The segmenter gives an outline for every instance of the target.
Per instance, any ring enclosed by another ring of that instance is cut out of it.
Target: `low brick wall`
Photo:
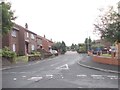
[[[28,56],[28,61],[30,61],[41,60],[41,57],[39,56]]]
[[[93,61],[100,63],[113,65],[120,65],[120,61],[114,58],[109,57],[111,58],[108,57],[98,56],[93,55],[92,58],[93,56]]]

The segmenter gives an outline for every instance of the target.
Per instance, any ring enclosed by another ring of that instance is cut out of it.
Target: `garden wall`
[[[93,61],[100,63],[113,65],[120,65],[120,61],[114,58],[110,57],[106,57],[94,55],[91,57],[93,57]]]

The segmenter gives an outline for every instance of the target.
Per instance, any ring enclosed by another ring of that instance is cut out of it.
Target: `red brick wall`
[[[31,46],[34,45],[35,46],[35,50],[37,50],[37,35],[30,32],[29,31],[25,31],[24,36],[25,34],[25,40],[23,41],[28,40],[29,41],[28,48],[28,52],[31,53],[32,51]],[[31,34],[35,35],[34,36],[34,39],[31,38]],[[29,37],[27,37],[27,32],[29,33]]]
[[[46,49],[44,50],[49,51],[48,42],[44,37],[42,40],[42,45],[43,49]]]
[[[91,56],[93,57],[93,61],[100,63],[113,65],[120,65],[120,61],[114,58],[110,58],[99,56]]]
[[[2,36],[2,48],[6,47],[5,46],[9,47],[9,33]]]
[[[11,34],[11,32],[9,36],[10,40],[10,44],[9,42],[10,46],[9,44],[11,50],[13,50],[13,44],[17,45],[16,46],[16,52],[18,55],[19,49],[19,31],[18,30],[14,30],[16,31],[16,37],[13,37]]]

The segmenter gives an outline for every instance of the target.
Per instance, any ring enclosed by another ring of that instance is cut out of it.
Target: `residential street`
[[[2,73],[2,83],[3,88],[118,88],[118,74],[104,72],[91,69],[80,66],[77,62],[81,60],[83,60],[81,59],[87,55],[83,54],[78,54],[77,52],[73,52],[69,51],[64,55],[60,55],[54,58],[52,58],[35,62],[31,62],[26,65],[22,65],[22,66],[10,69],[3,70]],[[89,60],[90,57],[91,56],[87,56]]]

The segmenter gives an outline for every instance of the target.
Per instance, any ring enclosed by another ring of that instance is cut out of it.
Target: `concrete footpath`
[[[102,71],[113,73],[119,73],[120,75],[120,70],[119,72],[120,69],[119,68],[120,66],[111,65],[99,63],[93,61],[91,56],[86,56],[88,55],[84,56],[85,57],[81,59],[78,63],[79,65],[84,67],[97,70]]]

